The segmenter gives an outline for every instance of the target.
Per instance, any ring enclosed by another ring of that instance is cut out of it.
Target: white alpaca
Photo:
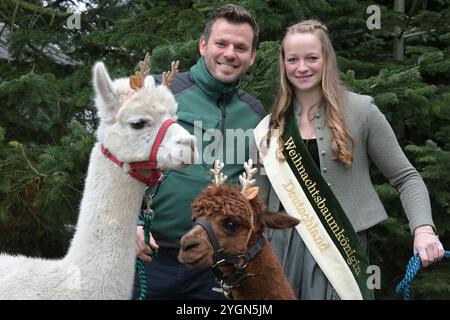
[[[100,145],[103,144],[118,160],[128,163],[148,160],[151,148],[161,124],[169,118],[175,118],[177,103],[166,86],[148,87],[137,90],[131,97],[123,98],[131,91],[128,79],[122,78],[112,82],[103,63],[97,63],[93,69],[93,78],[96,94],[96,102],[100,123],[97,133],[97,142],[92,150],[76,231],[67,254],[62,260],[49,260],[0,254],[0,299],[131,299],[136,254],[135,249],[136,223],[146,185],[130,176],[125,171],[102,154]],[[196,159],[197,155],[195,138],[178,124],[173,124],[168,129],[157,154],[157,161],[159,169],[179,168]]]

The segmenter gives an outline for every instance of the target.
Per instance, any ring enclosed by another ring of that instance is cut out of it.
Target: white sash
[[[335,289],[341,299],[346,300],[358,300],[363,299],[359,287],[346,262],[322,225],[316,213],[286,161],[280,162],[276,156],[276,150],[278,146],[277,137],[272,137],[269,149],[265,152],[260,150],[260,146],[261,140],[267,135],[270,116],[268,114],[260,123],[254,131],[255,140],[259,151],[259,155],[271,184],[287,213],[301,221],[295,228],[314,258],[329,281]]]

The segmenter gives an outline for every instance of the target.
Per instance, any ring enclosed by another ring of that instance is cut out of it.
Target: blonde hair
[[[284,143],[283,136],[285,131],[286,117],[290,107],[292,107],[293,101],[294,88],[287,78],[284,63],[284,43],[287,36],[298,33],[310,33],[316,36],[320,41],[322,45],[322,51],[324,62],[321,85],[322,97],[322,105],[325,109],[325,122],[332,130],[331,146],[336,155],[332,159],[340,161],[349,167],[353,161],[352,150],[354,143],[354,139],[346,129],[343,112],[343,97],[346,90],[345,86],[340,82],[338,71],[335,52],[328,35],[326,26],[320,22],[315,20],[306,20],[289,27],[283,39],[279,53],[278,66],[279,70],[278,77],[279,82],[277,96],[273,106],[269,124],[269,131],[265,139],[263,139],[263,149],[268,147],[272,136],[272,132],[277,132],[278,140],[278,146],[277,153],[278,159],[282,160],[283,158],[281,154],[284,149]]]

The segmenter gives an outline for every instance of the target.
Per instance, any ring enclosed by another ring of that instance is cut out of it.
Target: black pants
[[[225,299],[223,294],[210,290],[214,287],[219,287],[215,280],[214,275],[210,269],[194,270],[190,270],[177,260],[176,256],[164,254],[163,252],[159,252],[158,256],[153,258],[151,262],[146,263],[147,285],[147,299],[164,300],[188,300],[192,299],[205,300],[216,300]],[[140,290],[137,275],[135,275],[133,291],[133,300],[139,296]]]

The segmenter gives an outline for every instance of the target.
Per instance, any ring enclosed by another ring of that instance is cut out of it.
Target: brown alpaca
[[[223,166],[216,161],[215,168],[210,170],[216,175],[212,185],[205,189],[192,205],[193,219],[197,222],[190,231],[183,236],[180,242],[181,246],[178,259],[188,267],[194,269],[212,267],[216,275],[224,276],[226,281],[222,282],[222,288],[227,296],[230,292],[233,299],[277,300],[286,299],[297,299],[285,277],[280,263],[268,241],[263,238],[264,227],[281,229],[293,227],[300,221],[286,214],[274,213],[264,210],[262,201],[257,195],[259,189],[256,187],[248,188],[255,183],[251,178],[257,169],[251,169],[251,159],[248,166],[244,165],[246,172],[240,178],[242,188],[225,184],[226,177],[218,173]],[[210,227],[210,231],[206,230],[205,221]],[[250,256],[245,257],[250,250]],[[217,247],[223,248],[222,252]]]

